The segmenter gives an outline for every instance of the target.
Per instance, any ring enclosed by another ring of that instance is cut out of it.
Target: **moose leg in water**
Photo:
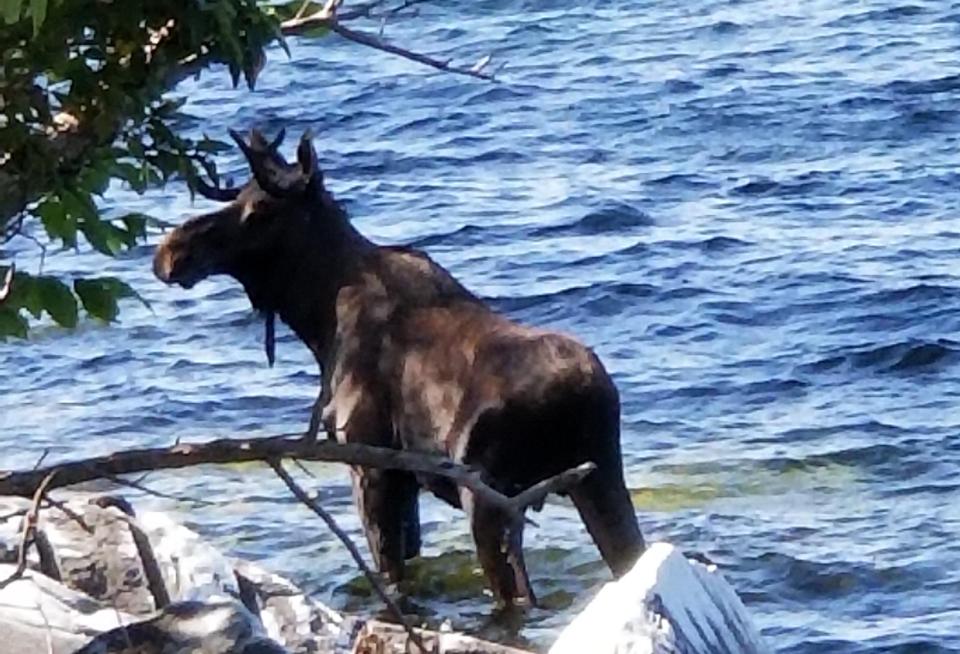
[[[400,581],[403,577],[406,560],[418,556],[420,548],[420,530],[418,500],[419,485],[414,474],[402,471],[355,467],[351,468],[354,501],[360,515],[368,545],[377,569],[393,582]],[[340,382],[329,406],[324,412],[339,441],[386,447],[392,446],[392,429],[386,417],[383,404],[376,399],[383,395],[379,388],[352,375]]]
[[[351,472],[355,502],[360,515],[370,551],[377,569],[393,583],[403,579],[406,560],[419,556],[421,542],[418,503],[419,488],[414,476],[405,472],[353,468]]]
[[[501,511],[476,498],[469,490],[462,490],[461,503],[468,516],[479,562],[490,584],[495,597],[508,606],[521,602],[530,606],[536,606],[536,600],[525,566],[522,547],[523,527]]]

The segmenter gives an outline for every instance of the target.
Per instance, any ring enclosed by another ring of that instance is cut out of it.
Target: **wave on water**
[[[748,565],[762,567],[777,580],[772,582],[778,586],[777,595],[789,600],[802,602],[806,605],[831,602],[837,598],[846,597],[859,598],[871,593],[903,593],[917,590],[936,578],[939,573],[934,566],[910,563],[899,565],[878,566],[872,561],[842,560],[820,561],[794,556],[780,552],[767,552],[753,559]]]
[[[609,282],[583,286],[572,287],[554,292],[520,296],[488,298],[492,305],[501,312],[522,314],[538,307],[549,307],[549,313],[555,317],[566,313],[588,311],[593,315],[608,315],[618,313],[623,310],[624,306],[654,296],[659,292],[659,288],[653,285],[623,282]]]
[[[960,342],[944,339],[925,341],[911,339],[891,344],[862,346],[850,348],[842,348],[826,355],[816,361],[798,366],[799,371],[809,373],[820,373],[841,370],[874,370],[878,372],[905,373],[933,371],[954,364],[960,359]]]
[[[545,226],[532,230],[531,234],[536,237],[573,234],[580,235],[594,235],[606,233],[620,234],[638,227],[648,227],[655,224],[651,216],[632,205],[621,202],[608,202],[599,208],[589,212],[579,219],[571,223]]]

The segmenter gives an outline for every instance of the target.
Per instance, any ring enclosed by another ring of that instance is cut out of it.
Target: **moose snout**
[[[163,282],[168,284],[172,283],[173,259],[172,253],[165,239],[156,249],[153,260],[153,271],[155,276]]]
[[[178,239],[178,232],[175,231],[167,236],[159,245],[155,252],[153,262],[153,272],[157,278],[167,284],[178,284],[185,288],[190,288],[198,281],[207,275],[201,266],[197,265],[189,251]]]

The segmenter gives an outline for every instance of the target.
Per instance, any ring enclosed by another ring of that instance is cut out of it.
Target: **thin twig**
[[[30,509],[19,509],[5,514],[0,515],[0,524],[5,523],[9,520],[13,518],[24,516]]]
[[[337,20],[329,21],[329,29],[345,39],[426,65],[442,71],[468,76],[489,81],[496,81],[495,76],[480,69],[472,68],[465,68],[451,65],[450,60],[440,60],[430,56],[387,43],[375,36],[346,27]]]
[[[11,575],[0,583],[0,589],[4,588],[21,577],[26,570],[27,562],[27,550],[37,526],[39,514],[40,502],[57,471],[52,469],[43,479],[36,489],[32,499],[31,508],[24,517],[24,524],[18,549],[17,567]]]
[[[465,68],[451,65],[450,60],[442,60],[398,46],[387,43],[376,36],[347,27],[343,23],[345,16],[338,17],[335,11],[329,11],[325,8],[314,13],[285,21],[281,25],[281,31],[285,36],[302,33],[318,27],[326,27],[343,38],[365,46],[405,58],[446,72],[468,76],[489,81],[496,81],[494,74],[485,72],[479,67]]]
[[[429,654],[420,637],[408,622],[400,609],[387,593],[378,577],[368,566],[357,548],[348,535],[339,526],[331,515],[315,500],[311,499],[308,495],[292,478],[286,471],[278,459],[269,459],[268,463],[299,501],[305,505],[321,518],[347,549],[357,565],[371,584],[378,595],[405,630],[411,641],[415,643],[422,653]]]
[[[58,509],[66,515],[73,521],[79,525],[86,533],[93,534],[94,530],[89,526],[81,516],[67,506],[65,502],[59,501],[47,496],[44,501],[49,504],[48,505]]]
[[[38,274],[42,274],[44,268],[47,251],[47,245],[34,235],[25,232],[21,232],[17,235],[31,241],[40,249],[40,259],[38,267]]]
[[[193,498],[179,496],[158,491],[142,484],[137,481],[124,479],[115,475],[106,474],[102,477],[116,484],[132,488],[154,497],[184,503],[191,503],[197,506],[217,506],[217,503]]]
[[[34,465],[33,470],[37,470],[49,454],[49,448],[44,448],[43,452]]]
[[[295,465],[305,474],[310,477],[316,479],[316,475],[307,469],[305,465],[299,460],[294,458],[292,460]]]
[[[93,533],[93,529],[84,521],[82,517],[67,506],[65,502],[59,501],[47,496],[43,498],[44,508],[52,507],[60,510],[81,527],[87,533]],[[10,519],[23,516],[29,512],[30,508],[26,508],[13,511],[6,514],[0,515],[0,524],[4,523]]]

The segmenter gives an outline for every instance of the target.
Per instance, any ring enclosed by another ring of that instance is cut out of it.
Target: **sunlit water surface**
[[[255,93],[231,89],[222,69],[179,88],[190,96],[188,131],[224,137],[226,128],[313,129],[327,179],[363,231],[378,241],[421,246],[472,288],[518,319],[574,332],[600,353],[623,394],[625,467],[645,535],[703,553],[720,564],[771,643],[781,652],[960,652],[960,507],[958,503],[960,330],[960,173],[960,2],[696,1],[688,2],[450,2],[385,27],[389,39],[468,64],[490,51],[506,65],[498,85],[440,73],[331,38],[292,42],[292,61],[276,50]],[[282,330],[276,367],[268,369],[261,349],[262,329],[237,283],[217,278],[188,291],[163,287],[150,274],[151,243],[116,261],[67,253],[48,258],[47,271],[118,274],[152,301],[153,312],[128,302],[116,327],[85,322],[75,333],[41,326],[27,343],[0,343],[0,467],[30,466],[47,447],[52,459],[222,436],[263,435],[302,430],[317,387],[316,369],[304,348]],[[515,620],[491,615],[463,517],[430,498],[424,500],[425,557],[413,566],[406,608],[426,620],[543,647],[607,576],[570,504],[551,503],[527,536],[533,583],[547,606]],[[364,611],[375,604],[338,542],[261,467],[250,465],[153,475],[147,482],[158,490],[216,502],[206,507],[153,499],[228,551],[261,561],[341,609]],[[143,210],[175,222],[212,204],[191,204],[181,184],[139,197],[117,187],[104,200],[110,211]],[[343,467],[311,465],[323,502],[360,539]],[[221,163],[240,179],[246,171],[236,154]],[[26,242],[17,260],[28,269],[39,262]]]

